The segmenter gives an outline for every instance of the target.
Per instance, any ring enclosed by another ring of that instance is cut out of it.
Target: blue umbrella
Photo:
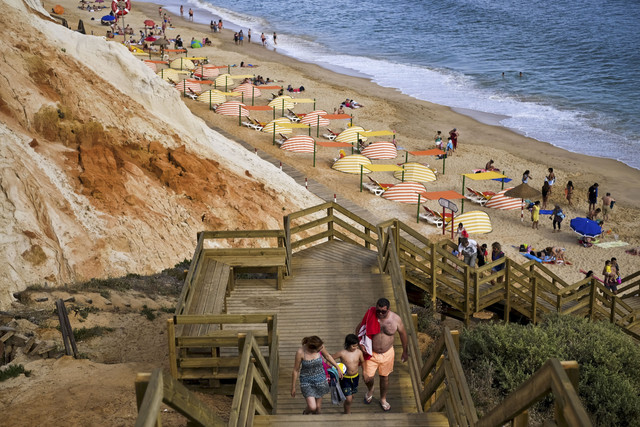
[[[110,15],[106,15],[101,18],[102,21],[114,21],[115,19],[115,17]]]
[[[571,229],[577,233],[583,236],[590,237],[596,237],[602,233],[602,229],[596,221],[590,220],[586,218],[579,217],[571,220],[570,225]]]

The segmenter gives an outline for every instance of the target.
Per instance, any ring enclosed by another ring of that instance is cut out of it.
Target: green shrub
[[[157,316],[153,309],[149,308],[147,305],[143,305],[141,312],[142,315],[147,317],[147,319],[151,321],[155,320]]]
[[[550,358],[557,358],[561,360],[576,360],[580,366],[579,395],[587,411],[592,416],[595,425],[625,425],[640,426],[640,347],[616,327],[606,322],[592,322],[572,316],[553,315],[545,319],[539,326],[507,324],[493,324],[481,325],[471,330],[465,330],[461,337],[461,360],[474,383],[484,383],[474,394],[480,398],[488,396],[483,388],[489,383],[499,396],[505,396],[517,388]],[[550,411],[552,399],[547,397],[538,407],[538,411]],[[477,405],[480,412],[491,409],[497,403],[488,401]]]
[[[103,335],[105,333],[114,331],[113,328],[98,326],[94,326],[96,327],[75,329],[73,331],[74,337],[77,342],[87,340],[94,337]]]
[[[0,370],[0,383],[8,379],[16,377],[22,374],[29,378],[31,371],[25,370],[23,365],[19,364],[17,365],[12,365],[6,368],[7,369]]]

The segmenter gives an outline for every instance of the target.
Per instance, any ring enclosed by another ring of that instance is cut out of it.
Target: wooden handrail
[[[590,420],[580,401],[576,391],[574,385],[565,371],[561,362],[557,359],[550,359],[515,391],[510,394],[497,406],[479,420],[476,425],[480,427],[492,427],[502,425],[512,420],[548,394],[553,393],[556,398],[556,417],[560,417],[563,422],[561,425],[580,426],[587,427],[592,425]],[[566,364],[573,369],[577,369],[577,363]]]

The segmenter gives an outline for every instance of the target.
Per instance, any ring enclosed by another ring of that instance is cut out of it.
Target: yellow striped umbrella
[[[191,93],[189,89],[195,93],[198,94],[202,92],[202,88],[200,84],[195,82],[190,81],[186,79],[181,82],[175,85],[174,88],[178,90],[182,93],[183,92]]]
[[[191,60],[184,58],[177,58],[170,63],[170,68],[180,70],[193,70],[195,69],[195,65]]]
[[[214,83],[216,88],[220,89],[225,88],[225,92],[226,91],[228,87],[233,86],[233,79],[230,74],[222,74],[215,78]]]
[[[289,96],[285,95],[274,98],[267,105],[275,109],[292,109],[296,106],[295,105],[292,100],[293,98]]]
[[[299,135],[287,139],[281,146],[282,149],[294,152],[303,153],[314,153],[314,140],[311,136]]]
[[[435,181],[436,179],[435,173],[428,167],[422,164],[413,162],[403,163],[403,171],[396,171],[394,174],[394,178],[406,181],[423,182],[428,182]]]
[[[360,174],[361,172],[361,165],[371,164],[371,160],[366,157],[361,155],[356,154],[354,155],[349,155],[339,159],[333,164],[332,168],[339,171],[352,174]],[[362,173],[371,173],[371,171],[366,168],[362,168],[363,169]]]
[[[156,74],[166,81],[170,81],[170,80],[175,82],[183,79],[187,77],[190,73],[189,71],[181,71],[169,68],[163,69],[157,72]]]
[[[402,182],[387,189],[382,195],[383,198],[394,201],[411,204],[417,204],[419,201],[419,195],[426,192],[424,185],[416,182]],[[426,201],[423,197],[422,201]]]
[[[349,143],[354,144],[358,142],[358,134],[364,133],[366,131],[362,127],[358,126],[353,126],[341,132],[336,138],[335,141],[338,142],[345,142]],[[361,135],[360,138],[363,142],[367,140],[367,138]]]
[[[236,116],[240,115],[244,117],[249,116],[249,111],[244,108],[240,108],[246,106],[238,101],[227,101],[217,106],[216,113],[224,115],[232,116]]]
[[[376,142],[372,143],[362,150],[361,154],[371,159],[393,159],[397,157],[397,147],[391,142]]]
[[[274,120],[273,120],[266,124],[262,130],[262,132],[269,133],[274,133],[274,126],[275,128],[275,133],[290,134],[293,132],[292,128],[281,126],[281,124],[287,124],[291,122],[286,118],[279,118]]]
[[[456,216],[454,222],[455,222],[454,227],[458,228],[458,225],[462,223],[469,234],[484,234],[492,231],[492,226],[488,213],[481,211],[470,211],[463,214]],[[451,223],[450,221],[446,227],[446,231],[451,231]]]
[[[497,193],[487,202],[485,206],[491,208],[505,210],[511,210],[522,209],[525,203],[523,199],[510,197],[505,196],[505,192],[512,189],[513,188],[508,188]]]
[[[194,76],[199,77],[205,79],[209,79],[218,77],[220,75],[219,70],[216,66],[198,66],[194,71]]]
[[[330,122],[329,123],[329,119],[324,118],[323,116],[327,115],[327,112],[323,110],[315,110],[305,115],[299,122],[306,124],[310,126],[328,126]]]
[[[202,93],[198,96],[197,101],[210,104],[223,104],[226,100],[226,96],[222,92],[212,89],[213,90],[208,90]]]

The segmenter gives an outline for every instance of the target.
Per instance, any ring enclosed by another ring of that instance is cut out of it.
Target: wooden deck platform
[[[367,309],[381,297],[387,297],[391,302],[394,310],[393,296],[389,276],[377,274],[377,253],[351,244],[333,240],[296,253],[293,257],[292,274],[285,278],[282,291],[278,291],[269,281],[249,280],[238,280],[235,289],[227,299],[227,313],[232,314],[274,312],[278,314],[278,323],[280,366],[276,415],[301,414],[306,404],[299,391],[296,398],[290,397],[291,377],[295,353],[303,337],[310,335],[319,335],[325,342],[326,348],[333,354],[341,349],[346,335],[353,332]],[[388,397],[393,413],[413,413],[417,411],[407,365],[400,362],[402,350],[400,339],[395,337],[396,363],[390,378],[390,387]],[[353,413],[375,414],[376,418],[383,414],[378,401],[378,391],[374,395],[374,403],[368,406],[362,402],[367,387],[362,382],[352,408]],[[328,414],[341,414],[342,406],[333,406],[328,395],[323,404],[323,413]],[[409,425],[395,422],[387,425]]]

